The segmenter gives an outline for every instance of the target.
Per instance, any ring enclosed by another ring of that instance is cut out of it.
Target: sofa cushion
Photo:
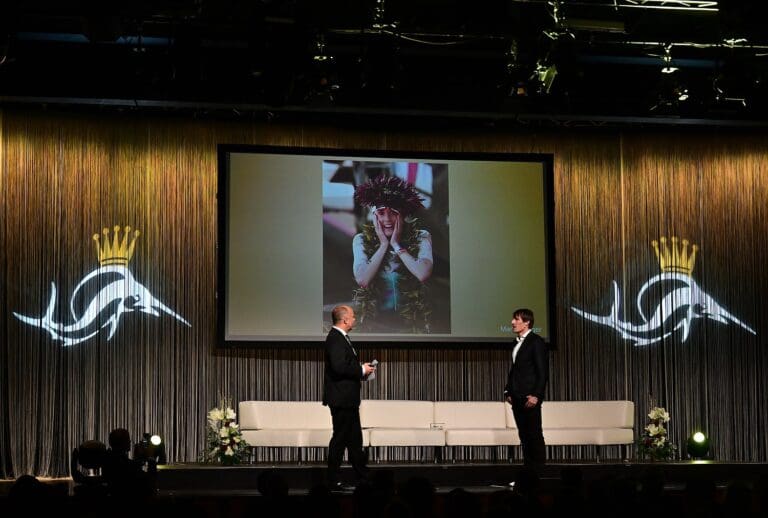
[[[506,429],[504,402],[434,402],[434,422],[446,430],[453,429]]]
[[[597,443],[599,445],[630,444],[634,442],[634,430],[631,428],[607,428],[605,429],[601,429],[601,435]]]
[[[505,419],[507,428],[517,429],[517,426],[514,417],[511,404],[507,403],[504,403],[505,409]]]
[[[332,421],[329,408],[316,401],[242,401],[239,406],[239,423],[242,430],[257,429],[304,430],[323,430],[332,429]]]
[[[566,428],[553,429],[543,428],[546,445],[605,445],[628,444],[633,443],[633,429],[628,429],[612,428],[608,429]]]
[[[629,401],[545,401],[542,405],[542,424],[544,429],[556,429],[565,428],[569,429],[580,428],[600,429],[609,428],[632,428],[634,423],[634,404]]]
[[[254,446],[281,447],[327,447],[332,434],[332,430],[298,430],[276,429],[263,429],[261,430],[242,430],[243,437],[249,445]]]
[[[489,446],[520,445],[519,436],[517,430],[507,428],[502,429],[451,429],[445,430],[445,444],[449,446]]]
[[[246,442],[251,446],[280,447],[328,447],[332,434],[332,430],[309,429],[305,430],[271,429],[265,429],[263,430],[245,430],[241,433]],[[363,430],[363,446],[369,446],[369,434],[367,430]]]
[[[383,400],[362,400],[360,408],[361,424],[363,428],[388,429],[430,429],[434,421],[434,403],[429,401]]]
[[[445,445],[445,431],[436,429],[396,428],[376,428],[368,430],[370,433],[370,446],[441,446]]]

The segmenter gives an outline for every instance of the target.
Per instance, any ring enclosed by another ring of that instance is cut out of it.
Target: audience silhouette
[[[63,515],[70,511],[81,516],[147,517],[181,512],[186,516],[211,516],[233,518],[256,516],[287,518],[292,516],[313,517],[351,516],[365,518],[393,517],[397,518],[534,516],[543,518],[581,515],[629,518],[653,516],[738,517],[766,516],[766,481],[732,481],[726,486],[716,485],[711,478],[695,477],[683,484],[678,479],[668,484],[663,466],[651,466],[640,472],[606,473],[603,478],[587,481],[582,466],[564,467],[558,476],[541,480],[535,470],[523,468],[516,471],[514,487],[491,493],[484,487],[437,488],[429,478],[415,476],[397,483],[392,469],[374,469],[369,483],[359,485],[353,495],[333,495],[325,485],[314,486],[306,495],[290,494],[288,482],[280,469],[268,469],[260,472],[256,483],[259,495],[228,498],[196,495],[156,499],[153,478],[144,459],[130,458],[131,440],[127,430],[118,427],[109,434],[109,448],[98,441],[84,441],[72,454],[72,475],[75,483],[73,499],[61,493]],[[57,495],[52,484],[43,482],[31,475],[22,475],[14,482],[5,499],[0,498],[0,516],[35,515]]]

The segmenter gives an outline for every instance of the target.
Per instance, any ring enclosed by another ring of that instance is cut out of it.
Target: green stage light
[[[706,457],[709,451],[710,444],[710,440],[702,431],[698,431],[690,436],[687,442],[687,451],[690,458],[695,459],[702,459]]]

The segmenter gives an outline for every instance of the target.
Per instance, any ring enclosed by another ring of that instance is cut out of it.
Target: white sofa
[[[244,401],[239,403],[239,423],[244,440],[251,446],[280,447],[327,447],[332,434],[332,421],[329,409],[319,402],[295,401]],[[363,446],[369,446],[369,431],[363,430]]]
[[[382,447],[387,446],[515,446],[520,444],[516,425],[510,405],[503,402],[442,402],[399,400],[362,400],[360,414],[364,446]],[[545,401],[542,407],[542,422],[546,445],[630,445],[634,438],[634,404],[630,401]],[[242,401],[239,406],[240,426],[245,440],[253,447],[327,447],[332,434],[332,422],[329,409],[318,402],[296,402]]]

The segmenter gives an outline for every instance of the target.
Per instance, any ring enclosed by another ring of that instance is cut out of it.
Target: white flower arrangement
[[[669,413],[662,407],[653,407],[647,416],[652,420],[657,421],[665,423],[669,422],[670,418]]]
[[[677,449],[668,439],[667,435],[668,431],[664,425],[670,421],[670,414],[662,407],[653,407],[648,414],[649,424],[645,427],[642,435],[637,442],[639,456],[644,457],[648,456],[652,460],[668,460],[673,457]]]
[[[217,462],[228,465],[241,463],[247,457],[248,445],[242,436],[239,426],[235,421],[237,413],[232,409],[229,398],[222,398],[220,406],[210,410],[207,415],[208,426],[207,437],[207,446],[204,458],[209,462]]]

